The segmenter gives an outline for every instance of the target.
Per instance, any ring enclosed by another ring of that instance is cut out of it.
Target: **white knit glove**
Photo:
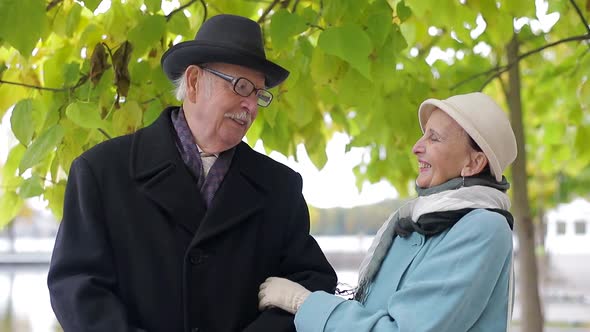
[[[274,277],[270,277],[260,286],[258,295],[259,301],[259,309],[263,310],[270,307],[277,307],[293,314],[297,312],[300,306],[311,293],[311,292],[299,284],[284,278]]]

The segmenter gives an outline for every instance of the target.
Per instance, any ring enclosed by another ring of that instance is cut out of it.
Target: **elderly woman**
[[[259,308],[278,307],[295,314],[296,331],[437,331],[441,332],[480,331],[506,331],[509,324],[512,298],[512,234],[513,218],[508,211],[510,204],[506,191],[510,185],[502,175],[507,166],[513,162],[517,154],[515,137],[505,113],[490,97],[479,92],[451,97],[445,100],[429,99],[422,103],[418,111],[420,124],[424,134],[413,147],[419,170],[416,185],[419,196],[403,206],[390,217],[379,231],[360,269],[359,285],[353,301],[320,291],[310,292],[298,284],[283,278],[268,278],[260,287]]]

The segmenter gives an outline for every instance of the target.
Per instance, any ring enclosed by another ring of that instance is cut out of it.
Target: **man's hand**
[[[293,314],[297,312],[300,306],[305,300],[311,292],[299,284],[284,278],[274,277],[270,277],[260,286],[258,295],[259,301],[259,309],[263,310],[269,307],[277,307]]]

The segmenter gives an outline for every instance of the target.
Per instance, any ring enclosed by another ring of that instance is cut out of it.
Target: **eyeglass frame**
[[[256,92],[257,98],[257,105],[261,107],[268,107],[274,98],[273,94],[269,91],[263,88],[257,88],[255,84],[247,78],[243,77],[235,77],[207,67],[203,66],[198,67],[232,84],[232,90],[237,94],[243,97],[249,97],[254,92]],[[252,91],[248,95],[244,95],[240,93],[236,90],[237,83],[242,79],[247,81],[253,86]],[[258,91],[263,91],[269,94],[270,98],[269,102],[265,105],[261,105],[259,102],[261,97],[258,97]]]

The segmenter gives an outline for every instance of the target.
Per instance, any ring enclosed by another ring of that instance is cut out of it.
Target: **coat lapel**
[[[387,276],[387,282],[392,285],[397,289],[404,274],[420,250],[423,243],[423,236],[420,235],[414,231],[410,237],[406,238],[397,236],[389,250],[395,252],[393,255],[389,252],[382,265],[390,272]],[[389,268],[390,265],[394,266],[396,268]]]
[[[247,144],[242,142],[237,147],[230,167],[222,183],[214,197],[210,207],[191,245],[196,245],[221,233],[247,220],[247,218],[263,208],[264,201],[264,197],[267,191],[259,180],[259,175],[255,163],[255,153]]]
[[[182,161],[175,142],[176,135],[170,118],[171,112],[174,108],[167,108],[153,124],[137,132],[134,136],[130,159],[130,174],[136,181],[141,190],[164,211],[171,221],[177,222],[193,234],[197,231],[198,226],[205,213],[206,209],[196,181]]]

